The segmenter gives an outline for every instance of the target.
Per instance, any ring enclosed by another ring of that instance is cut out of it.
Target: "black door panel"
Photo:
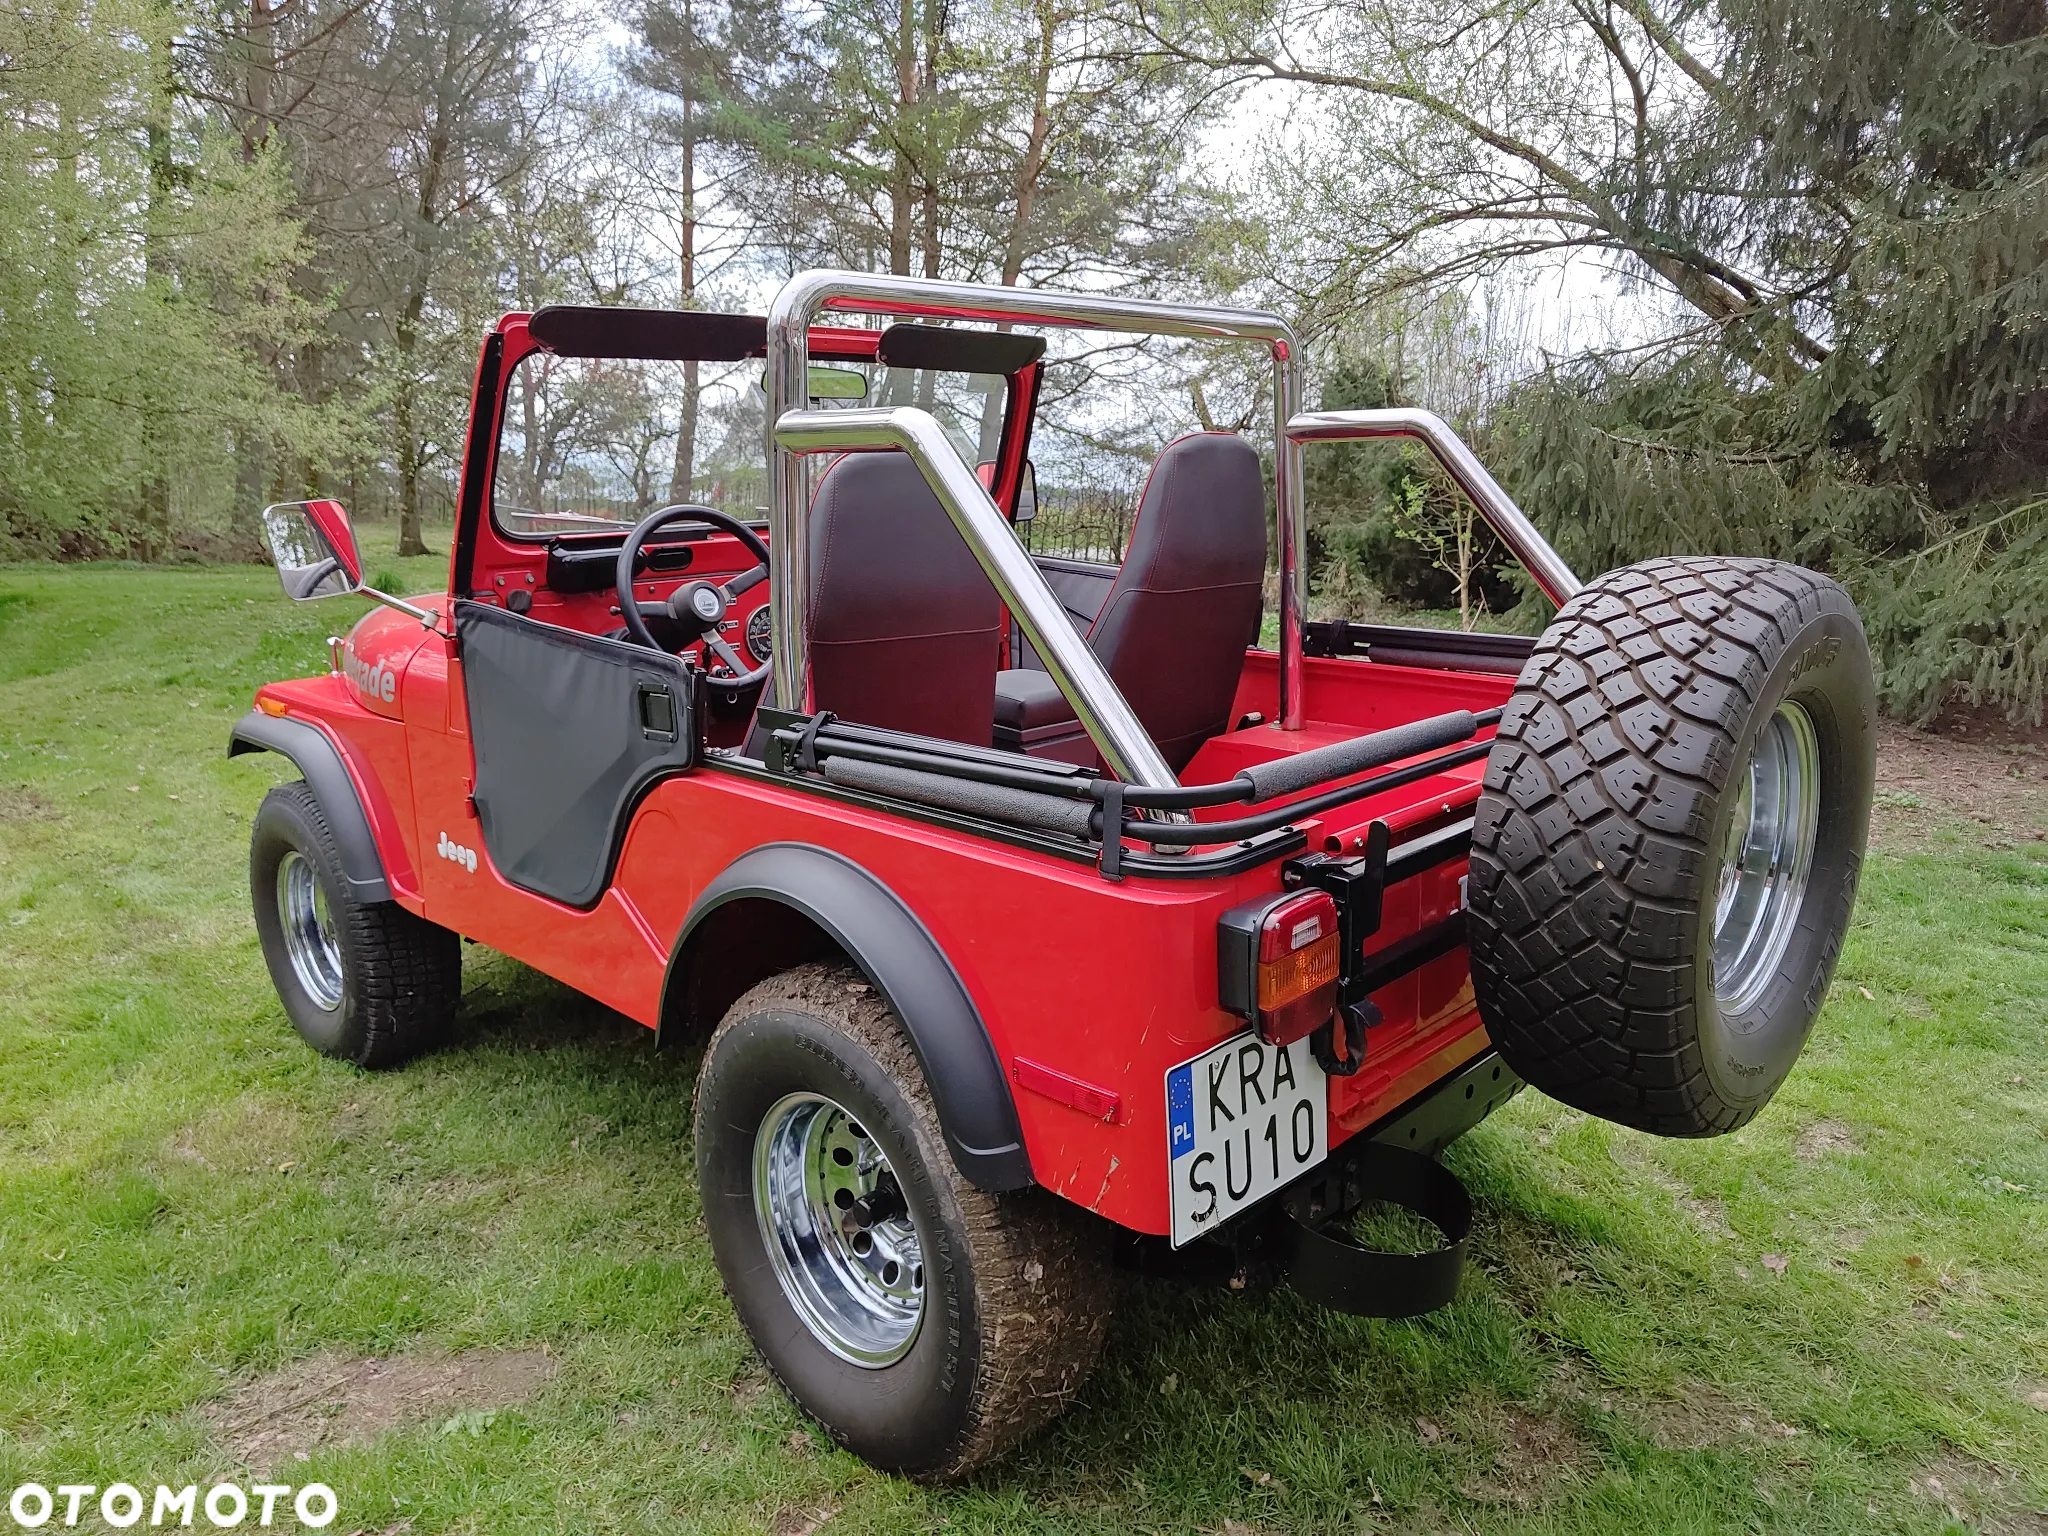
[[[475,768],[474,796],[484,843],[495,869],[516,886],[569,905],[588,908],[606,889],[632,807],[657,779],[695,767],[698,741],[694,671],[673,656],[536,621],[482,603],[458,601],[456,619]]]

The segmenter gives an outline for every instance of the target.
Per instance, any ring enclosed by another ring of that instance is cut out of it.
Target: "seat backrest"
[[[1235,433],[1202,433],[1179,438],[1161,451],[1142,493],[1128,552],[1089,633],[1090,643],[1176,773],[1208,738],[1226,729],[1247,649],[1256,638],[1260,621],[1267,538],[1264,485],[1256,452]]]
[[[850,453],[831,464],[821,479],[812,505],[810,528],[810,660],[813,704],[849,721],[983,746],[991,744],[1001,609],[993,587],[913,461],[897,451]]]

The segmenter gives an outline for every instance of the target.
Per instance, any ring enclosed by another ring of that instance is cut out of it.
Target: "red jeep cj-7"
[[[733,1305],[779,1380],[840,1442],[879,1465],[937,1478],[977,1465],[1062,1408],[1101,1350],[1113,1253],[1223,1276],[1276,1275],[1321,1304],[1378,1316],[1426,1311],[1455,1292],[1471,1208],[1434,1154],[1527,1082],[1589,1112],[1660,1135],[1719,1135],[1754,1117],[1789,1072],[1822,1001],[1854,898],[1873,780],[1871,665],[1857,614],[1836,583],[1782,562],[1696,557],[1647,561],[1582,585],[1441,420],[1417,410],[1298,414],[1299,346],[1284,321],[1263,313],[815,271],[790,281],[763,318],[562,307],[506,317],[482,348],[446,594],[405,602],[367,589],[347,518],[333,501],[270,507],[265,525],[293,598],[360,592],[383,603],[334,646],[334,675],[262,687],[230,750],[284,753],[304,774],[264,800],[251,844],[255,923],[286,1012],[315,1048],[366,1067],[393,1065],[435,1038],[459,1001],[459,934],[515,956],[677,1041],[708,1039],[696,1091],[696,1164],[708,1232]],[[1015,530],[1036,508],[1029,454],[1046,344],[1022,325],[1246,340],[1273,359],[1275,517],[1254,449],[1229,432],[1183,436],[1158,455],[1121,565],[1032,557]],[[1303,445],[1393,435],[1421,439],[1561,611],[1540,640],[1304,621]],[[685,504],[626,521],[531,506],[544,382],[575,366],[601,384],[638,364],[760,360],[769,428],[766,520]],[[1405,1204],[1441,1228],[1447,1245],[1419,1256],[1368,1252],[1345,1229],[1366,1202]],[[1279,650],[1257,649],[1270,528],[1278,530]],[[941,408],[963,390],[981,401],[979,450]],[[816,322],[832,313],[909,318],[877,330]]]

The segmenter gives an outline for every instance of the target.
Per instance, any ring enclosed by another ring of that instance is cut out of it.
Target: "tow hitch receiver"
[[[1271,1260],[1288,1285],[1316,1304],[1357,1316],[1412,1317],[1450,1303],[1458,1289],[1472,1223],[1472,1202],[1458,1179],[1434,1159],[1443,1147],[1516,1094],[1524,1084],[1490,1049],[1390,1119],[1338,1146],[1318,1169],[1281,1192],[1267,1241]],[[1421,1253],[1386,1252],[1362,1247],[1347,1232],[1349,1220],[1367,1202],[1400,1206],[1438,1228],[1444,1246]]]
[[[1394,1318],[1419,1315],[1450,1303],[1457,1293],[1473,1219],[1471,1201],[1457,1178],[1435,1160],[1443,1148],[1518,1093],[1524,1083],[1490,1048],[1392,1116],[1334,1148],[1310,1170],[1237,1219],[1221,1222],[1200,1241],[1170,1250],[1161,1238],[1132,1238],[1120,1250],[1122,1263],[1189,1283],[1259,1288],[1285,1283],[1315,1304],[1353,1315]],[[1443,1244],[1422,1253],[1368,1249],[1350,1234],[1351,1219],[1368,1204],[1389,1204],[1411,1212],[1439,1230]]]
[[[1431,1158],[1401,1147],[1360,1138],[1336,1151],[1313,1184],[1340,1183],[1350,1210],[1368,1201],[1398,1206],[1422,1218],[1442,1232],[1443,1246],[1417,1254],[1368,1249],[1352,1239],[1341,1223],[1308,1217],[1313,1205],[1309,1192],[1298,1186],[1281,1199],[1282,1218],[1275,1233],[1278,1265],[1288,1284],[1306,1299],[1324,1307],[1354,1315],[1392,1318],[1420,1315],[1448,1304],[1458,1292],[1472,1221],[1471,1200],[1459,1180]]]

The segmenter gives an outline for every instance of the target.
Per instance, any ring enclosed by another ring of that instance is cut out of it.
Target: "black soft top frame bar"
[[[766,321],[763,317],[702,312],[598,306],[549,305],[535,312],[527,322],[530,336],[558,356],[627,360],[734,362],[766,357]],[[885,366],[953,372],[1012,375],[1041,359],[1047,344],[1041,336],[907,324],[890,325],[881,335],[876,356]]]

